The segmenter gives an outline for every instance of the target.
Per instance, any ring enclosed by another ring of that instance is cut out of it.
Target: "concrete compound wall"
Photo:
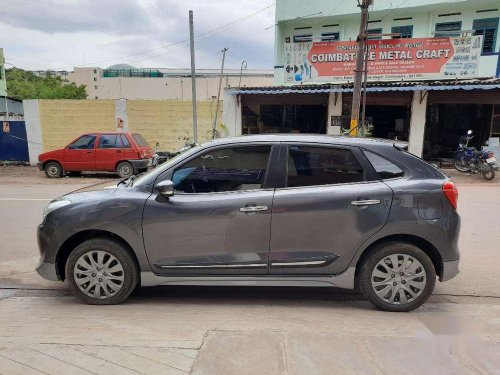
[[[141,133],[148,141],[153,148],[158,141],[161,150],[173,151],[185,145],[186,141],[192,140],[192,113],[191,100],[121,100],[28,100],[24,101],[27,136],[29,147],[30,163],[35,164],[40,153],[60,148],[65,146],[80,134],[92,132],[112,132],[122,130],[117,128],[118,118],[125,118],[124,130]],[[198,142],[204,142],[210,138],[215,106],[215,102],[209,101],[199,101],[197,105],[198,119]],[[222,114],[219,114],[219,125],[223,120]],[[220,111],[224,104],[220,103]],[[223,136],[227,133],[222,131]]]

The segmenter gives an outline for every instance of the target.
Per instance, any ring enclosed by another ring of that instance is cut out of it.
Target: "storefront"
[[[368,84],[366,103],[366,130],[364,136],[408,141],[411,152],[430,160],[445,161],[452,158],[460,137],[469,130],[473,130],[475,137],[471,144],[479,148],[490,142],[496,143],[500,134],[500,79],[445,80],[410,82],[374,82]],[[230,113],[238,112],[236,116],[223,116],[234,123],[225,124],[235,135],[267,133],[313,133],[339,135],[348,132],[352,100],[352,84],[330,84],[229,89],[225,91],[224,110]]]

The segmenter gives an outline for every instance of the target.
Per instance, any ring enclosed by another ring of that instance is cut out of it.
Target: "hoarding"
[[[454,78],[470,78],[477,77],[482,43],[481,36],[414,38],[378,40],[369,40],[367,53],[369,78],[373,80],[410,80]],[[290,83],[325,82],[345,82],[353,80],[357,51],[357,43],[353,41],[342,41],[338,42],[313,42],[285,43],[285,82]]]

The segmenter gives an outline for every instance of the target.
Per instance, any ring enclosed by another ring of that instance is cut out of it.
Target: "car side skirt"
[[[313,287],[333,287],[345,289],[354,289],[355,271],[355,267],[349,267],[346,271],[341,274],[329,276],[314,276],[286,275],[242,276],[177,276],[159,276],[151,272],[141,272],[141,286],[145,287],[149,286],[170,285],[209,286],[268,286]]]

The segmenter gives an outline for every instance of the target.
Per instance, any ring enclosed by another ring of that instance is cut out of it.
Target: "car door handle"
[[[379,200],[360,200],[356,201],[352,201],[350,205],[359,206],[374,205],[379,204],[382,202]]]
[[[247,207],[242,207],[239,209],[241,213],[242,212],[257,212],[264,211],[268,210],[268,206],[245,206]]]

